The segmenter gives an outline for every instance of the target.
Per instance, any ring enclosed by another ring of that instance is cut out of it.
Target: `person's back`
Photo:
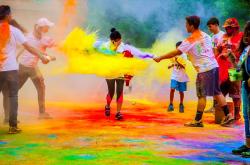
[[[16,28],[11,25],[9,25],[9,28],[10,36],[9,40],[4,49],[2,49],[2,52],[5,56],[6,57],[5,60],[2,60],[1,63],[0,71],[5,71],[18,70],[18,64],[16,58],[16,48],[18,44],[20,44],[24,43],[26,40],[23,36],[21,31],[20,30]]]
[[[218,67],[218,65],[213,52],[211,39],[209,35],[204,32],[200,31],[201,30],[196,30],[185,40],[182,43],[178,48],[180,51],[185,52],[188,54],[190,60],[194,66],[197,71],[199,73],[208,71],[214,68]]]

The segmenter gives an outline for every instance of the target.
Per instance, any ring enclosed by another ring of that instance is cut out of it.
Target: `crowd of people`
[[[210,18],[207,22],[207,26],[211,33],[211,36],[204,32],[199,28],[201,19],[197,16],[188,16],[186,19],[186,29],[190,36],[176,44],[176,49],[161,56],[156,56],[152,54],[143,52],[131,45],[122,42],[122,35],[114,28],[111,29],[109,41],[98,46],[104,47],[118,53],[122,53],[126,58],[150,58],[157,62],[167,59],[171,59],[172,63],[168,68],[173,68],[170,86],[170,102],[167,111],[174,111],[173,103],[175,90],[179,91],[180,97],[179,112],[184,114],[184,93],[187,89],[187,82],[190,80],[185,71],[187,59],[191,62],[197,72],[196,85],[196,92],[198,101],[196,114],[193,121],[184,124],[184,126],[191,127],[203,127],[202,117],[206,106],[206,98],[210,96],[214,98],[213,107],[204,112],[213,112],[216,107],[224,112],[225,118],[221,121],[221,126],[228,127],[236,120],[240,120],[241,101],[243,106],[243,113],[245,128],[246,141],[244,145],[232,151],[235,154],[239,154],[250,158],[250,136],[249,121],[250,103],[249,99],[250,87],[250,57],[250,22],[247,22],[244,28],[244,32],[240,32],[240,26],[236,18],[228,18],[223,25],[224,31],[220,30],[219,20],[215,17]],[[45,85],[43,76],[37,65],[40,59],[44,65],[56,59],[46,53],[46,49],[56,45],[53,39],[45,35],[54,24],[46,18],[41,18],[35,23],[33,31],[29,33],[12,18],[10,6],[2,5],[0,7],[0,90],[3,94],[3,105],[5,114],[4,123],[9,123],[9,133],[14,134],[22,131],[18,126],[17,114],[18,110],[18,91],[30,77],[38,93],[39,118],[46,119],[51,118],[49,114],[45,111]],[[128,87],[133,75],[121,75],[122,76],[112,79],[106,79],[108,91],[106,99],[107,102],[103,112],[108,118],[111,114],[111,102],[116,91],[117,112],[115,116],[116,120],[122,120],[123,116],[121,112],[123,100],[123,92],[124,82]],[[225,97],[228,95],[232,98],[234,106],[234,114],[230,113]],[[23,49],[17,54],[17,45],[22,45]]]

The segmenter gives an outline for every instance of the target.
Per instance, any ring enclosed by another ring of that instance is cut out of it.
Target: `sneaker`
[[[52,118],[48,113],[44,112],[45,113],[40,113],[39,115],[39,119],[52,119]]]
[[[247,150],[241,153],[241,156],[245,158],[250,158],[250,148],[247,149]]]
[[[174,108],[173,104],[169,104],[168,108],[168,112],[174,111]]]
[[[230,127],[231,125],[234,121],[234,119],[231,114],[228,114],[221,123],[221,126],[226,127]]]
[[[106,105],[105,108],[105,116],[108,117],[110,116],[110,107]]]
[[[201,120],[199,121],[194,120],[194,121],[189,122],[184,124],[184,126],[189,127],[204,127],[204,126]]]
[[[16,134],[22,132],[20,131],[22,130],[17,127],[10,127],[9,130],[8,134]]]
[[[180,113],[184,113],[184,106],[185,105],[181,104],[179,106],[179,111]]]
[[[115,119],[118,120],[122,120],[123,119],[123,115],[119,112],[115,115]]]
[[[249,149],[249,147],[248,149],[246,145],[242,145],[242,146],[236,149],[232,150],[232,154],[236,155],[240,155],[244,152],[248,151]]]
[[[214,113],[215,111],[215,109],[216,108],[213,107],[209,108],[209,109],[204,111],[204,113]]]

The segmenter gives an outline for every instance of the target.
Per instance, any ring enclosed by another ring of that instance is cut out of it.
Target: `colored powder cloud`
[[[106,55],[99,52],[95,50],[93,46],[97,39],[96,33],[92,33],[88,34],[80,28],[75,28],[66,38],[64,42],[61,45],[60,50],[66,55],[67,59],[67,65],[63,72],[68,73],[92,74],[102,77],[108,78],[112,78],[121,77],[125,74],[136,75],[142,74],[145,69],[149,66],[149,61],[135,58],[125,58],[122,54],[110,55]]]

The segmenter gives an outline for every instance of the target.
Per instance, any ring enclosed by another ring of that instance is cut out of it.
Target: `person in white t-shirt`
[[[103,53],[106,54],[111,54],[115,55],[118,53],[123,53],[124,57],[128,57],[128,58],[132,57],[143,58],[141,59],[149,58],[153,58],[154,56],[155,55],[149,53],[143,52],[136,48],[130,45],[126,44],[123,43],[121,34],[114,28],[111,29],[110,37],[110,41],[107,42],[102,44],[102,43],[98,41],[94,45],[94,46],[98,51]],[[105,116],[109,117],[110,115],[110,111],[111,107],[110,107],[113,97],[115,93],[115,89],[116,87],[116,92],[117,98],[116,96],[117,106],[117,112],[115,116],[116,121],[117,120],[122,120],[123,118],[123,114],[122,116],[121,110],[123,102],[123,94],[124,80],[126,80],[126,78],[122,73],[121,76],[116,78],[107,78],[106,80],[108,88],[108,93],[106,97],[106,101],[107,101],[105,108]]]
[[[211,39],[209,35],[199,30],[200,20],[199,16],[187,16],[186,19],[186,29],[188,33],[191,33],[191,35],[183,41],[181,45],[175,50],[168,53],[162,56],[154,58],[155,62],[159,62],[164,59],[174,58],[172,57],[178,56],[184,53],[188,54],[190,60],[193,65],[198,73],[196,81],[196,86],[198,101],[197,110],[196,115],[194,121],[184,124],[185,126],[192,127],[203,127],[202,118],[203,112],[205,108],[206,104],[206,96],[212,96],[216,99],[218,103],[222,108],[226,117],[224,119],[221,124],[221,126],[230,126],[234,120],[232,116],[229,112],[229,109],[225,100],[225,97],[222,95],[219,84],[219,71],[218,64],[216,60],[213,52]]]
[[[212,42],[214,53],[216,52],[215,50],[217,47],[219,42],[222,38],[225,33],[225,32],[220,30],[219,23],[219,22],[218,18],[214,17],[212,17],[208,20],[207,25],[207,26],[209,30],[212,34],[211,35]],[[214,99],[213,104],[213,106],[207,110],[203,111],[206,113],[211,113],[215,111],[216,102]]]
[[[183,54],[178,57],[175,57],[174,60],[173,64],[168,67],[169,69],[173,67],[173,72],[172,70],[170,89],[171,87],[170,94],[170,105],[169,103],[168,110],[169,112],[174,111],[173,101],[174,97],[175,90],[179,91],[180,97],[179,111],[180,113],[184,113],[184,107],[183,103],[184,97],[184,91],[188,90],[187,89],[187,83],[189,80],[189,78],[185,71],[185,67],[187,58],[187,54]],[[176,48],[182,43],[181,41],[176,43]]]
[[[3,104],[9,106],[9,134],[13,134],[21,132],[17,125],[17,121],[18,99],[18,64],[16,58],[16,53],[17,45],[20,44],[27,50],[32,53],[37,55],[44,62],[48,62],[48,59],[45,58],[45,54],[38,50],[28,44],[26,39],[22,32],[18,29],[8,23],[12,20],[12,19],[10,6],[2,5],[0,7],[0,91],[4,91],[4,87],[8,88],[8,93],[4,97],[8,97],[8,102]]]
[[[225,33],[225,32],[220,30],[219,24],[219,20],[215,17],[213,17],[209,19],[207,23],[207,26],[210,32],[212,33],[211,36],[213,47],[214,48],[216,48],[218,45],[218,43],[222,38]]]

